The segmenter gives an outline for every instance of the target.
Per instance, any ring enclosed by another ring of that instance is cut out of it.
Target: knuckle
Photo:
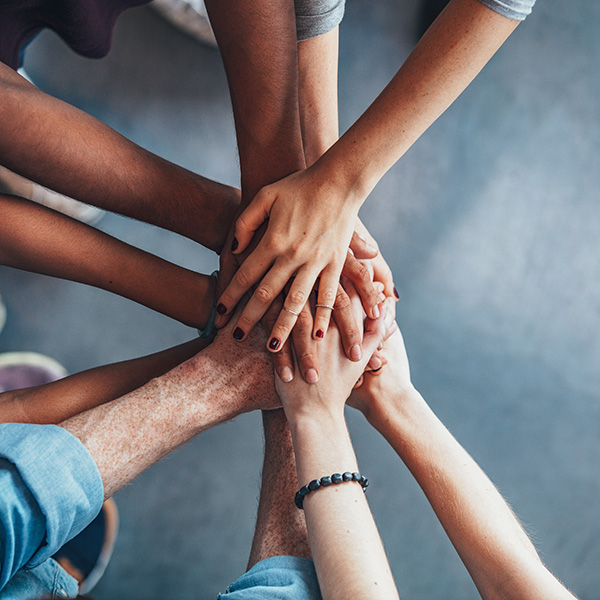
[[[236,273],[234,277],[235,283],[240,287],[244,289],[248,288],[252,285],[252,281],[244,269],[239,269]]]
[[[351,307],[351,303],[349,298],[347,294],[343,290],[339,290],[336,296],[335,303],[335,309],[342,311],[349,309]]]
[[[288,295],[288,299],[295,305],[304,305],[306,301],[306,294],[304,290],[293,290]]]
[[[323,290],[319,290],[319,295],[324,302],[319,303],[324,303],[330,305],[337,300],[336,295],[338,291],[331,288],[327,288]]]
[[[314,352],[310,351],[305,351],[307,352],[300,353],[298,360],[304,367],[311,367],[315,366],[315,356]]]
[[[273,297],[271,289],[266,286],[260,285],[256,290],[254,295],[257,301],[261,304],[269,304]]]
[[[363,263],[357,261],[357,264],[355,268],[355,274],[358,279],[365,281],[370,281],[371,279],[370,272],[367,266]]]
[[[285,239],[282,235],[277,232],[270,232],[264,239],[265,248],[269,254],[278,254],[282,253],[286,246]]]

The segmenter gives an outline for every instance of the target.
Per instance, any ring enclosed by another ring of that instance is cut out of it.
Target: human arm
[[[405,463],[423,490],[446,532],[470,574],[484,600],[566,600],[575,598],[544,566],[531,542],[512,511],[486,475],[437,418],[411,383],[408,363],[401,334],[397,330],[385,343],[382,353],[386,356],[388,364],[379,374],[365,374],[363,385],[354,390],[349,402],[361,410],[373,426],[379,430]]]
[[[100,405],[120,397],[146,384],[152,379],[160,376],[196,354],[210,342],[205,339],[197,338],[183,344],[143,357],[102,366],[87,370],[44,385],[8,391],[0,393],[0,422],[44,424],[55,424]]]
[[[334,473],[357,472],[357,462],[344,420],[344,404],[355,382],[361,374],[370,356],[383,338],[385,328],[383,321],[388,310],[383,310],[385,316],[368,323],[363,340],[365,355],[360,362],[349,362],[343,354],[337,329],[332,326],[327,337],[318,347],[321,364],[321,378],[317,384],[308,385],[298,378],[289,383],[284,383],[276,377],[276,385],[290,426],[296,459],[298,481],[300,486]],[[379,535],[361,486],[354,481],[318,489],[304,497],[304,508],[310,546],[322,594],[326,600],[338,598],[398,598],[397,592]]]
[[[217,251],[221,249],[239,203],[239,191],[204,178],[150,153],[131,142],[94,118],[67,104],[42,92],[11,69],[0,63],[0,164],[42,185],[87,203],[174,231]]]
[[[320,274],[326,283],[338,278],[343,260],[342,249],[347,247],[351,226],[364,200],[381,177],[454,100],[470,82],[515,28],[518,22],[502,16],[475,0],[453,0],[422,39],[387,87],[359,119],[319,160],[304,171],[292,174],[284,180],[263,188],[237,221],[236,237],[239,242],[238,251],[243,251],[255,230],[268,218],[267,232],[263,238],[273,240],[270,248],[259,245],[244,263],[242,277],[250,286],[264,278],[275,279],[289,270]],[[293,215],[294,222],[308,223],[306,227],[296,228],[288,226]],[[323,215],[309,222],[309,215]]]
[[[68,419],[60,424],[81,441],[90,453],[102,476],[105,497],[109,497],[158,460],[202,431],[252,410],[278,408],[280,404],[274,390],[271,361],[264,348],[264,333],[258,327],[241,345],[232,339],[230,326],[219,333],[210,346],[172,370],[118,399]]]
[[[214,279],[176,265],[118,240],[100,231],[54,211],[18,197],[0,194],[0,264],[91,285],[133,300],[191,326],[203,328],[207,325],[214,302],[215,286]]]

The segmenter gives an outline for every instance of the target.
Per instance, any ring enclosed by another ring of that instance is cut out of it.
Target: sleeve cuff
[[[297,40],[301,42],[327,33],[339,25],[343,18],[345,9],[345,0],[296,0],[295,4],[296,10],[296,18]]]
[[[530,14],[535,3],[535,0],[478,0],[484,5],[505,17],[515,20],[522,21]]]
[[[66,430],[55,425],[9,424],[0,425],[0,456],[14,465],[24,483],[36,501],[45,519],[46,539],[26,565],[33,568],[53,555],[59,548],[85,528],[100,511],[104,497],[103,483],[95,462],[83,444]]]

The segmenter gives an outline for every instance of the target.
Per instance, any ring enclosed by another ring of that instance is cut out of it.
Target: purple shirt
[[[148,3],[151,0],[0,0],[0,61],[15,69],[19,67],[22,49],[43,29],[48,28],[54,31],[75,51],[87,57],[98,58],[105,56],[110,49],[115,22],[122,12],[128,8]]]

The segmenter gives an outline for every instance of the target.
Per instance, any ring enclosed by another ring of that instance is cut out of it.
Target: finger
[[[240,300],[249,289],[263,277],[270,267],[269,259],[264,249],[265,245],[262,240],[257,247],[246,259],[243,263],[236,271],[223,293],[219,297],[216,310],[217,314],[216,321],[216,326],[219,327],[226,321],[225,315],[229,315],[235,308]],[[278,294],[285,284],[284,280],[276,291]],[[281,274],[282,279],[289,275],[289,271]]]
[[[293,380],[295,372],[292,345],[288,342],[283,345],[280,352],[272,354],[272,358],[275,371],[279,377],[283,382],[288,383]],[[277,317],[283,305],[283,299],[280,294],[267,310],[262,320],[264,326],[266,331],[271,331],[277,319]]]
[[[358,327],[351,301],[344,289],[339,284],[333,316],[340,333],[343,348],[347,357],[354,362],[362,360],[362,347],[361,331]]]
[[[238,340],[242,340],[254,327],[260,320],[276,298],[278,297],[288,281],[291,274],[288,269],[272,268],[258,284],[247,304],[237,320],[234,332],[234,337]]]
[[[361,375],[353,387],[353,389],[359,388],[363,383],[364,381],[364,375]]]
[[[385,327],[384,320],[387,313],[387,309],[386,304],[382,304],[380,307],[381,316],[376,319],[367,319],[363,339],[363,346],[364,356],[371,358],[376,350],[383,341],[385,334]]]
[[[399,298],[399,295],[394,284],[392,271],[381,255],[373,261],[374,276],[373,279],[384,284],[384,292],[386,296],[394,297],[398,302]]]
[[[356,259],[352,254],[348,253],[343,270],[343,275],[352,282],[360,297],[366,314],[373,319],[379,317],[379,311],[377,307],[379,295],[373,284],[371,274],[368,267],[362,262]]]
[[[234,235],[231,245],[231,251],[238,254],[244,251],[251,241],[255,233],[264,221],[268,220],[271,208],[277,196],[264,187],[254,198],[245,210],[241,213],[236,222]]]
[[[356,231],[352,235],[351,241],[349,246],[357,259],[372,259],[376,257],[379,252],[378,248],[370,243],[366,238]]]
[[[340,275],[334,271],[334,269],[327,267],[321,274],[315,307],[315,314],[313,332],[314,339],[323,339],[327,331],[338,293]]]
[[[288,338],[302,311],[309,298],[310,293],[315,283],[318,273],[314,273],[301,269],[297,274],[285,299],[283,307],[272,330],[267,343],[268,349],[273,352],[278,352]]]
[[[313,320],[309,302],[307,303],[302,310],[292,331],[292,337],[294,349],[298,366],[304,380],[308,383],[316,383],[319,378],[319,367],[317,349],[317,342],[312,338],[313,324]]]

